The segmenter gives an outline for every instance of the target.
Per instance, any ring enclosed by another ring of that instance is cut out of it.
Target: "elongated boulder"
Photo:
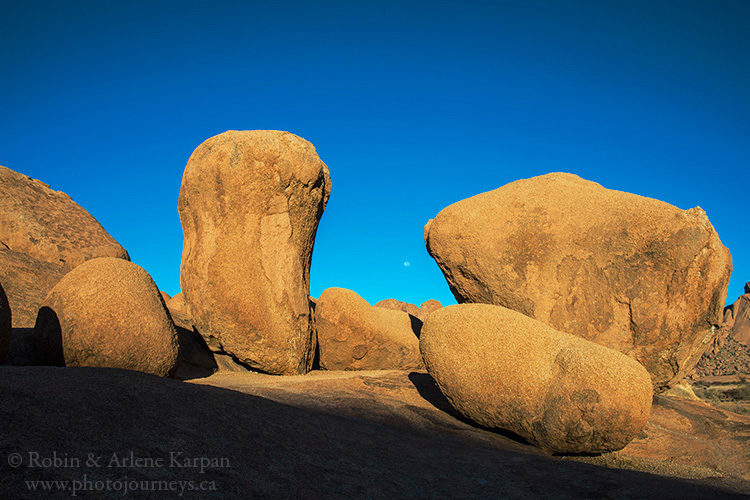
[[[175,328],[156,286],[149,274],[136,264],[118,258],[96,258],[79,265],[60,280],[45,298],[36,321],[34,333],[38,349],[47,363],[56,365],[123,368],[164,376],[170,373],[177,359],[178,346]]]
[[[562,331],[574,334],[632,356],[648,368],[657,391],[681,380],[693,368],[711,340],[715,327],[719,325],[732,267],[730,252],[724,247],[703,210],[696,208],[684,211],[660,201],[609,189],[571,174],[555,173],[515,182],[456,203],[442,210],[425,228],[425,244],[443,272],[458,302],[488,303],[508,307]]]
[[[191,320],[210,346],[215,346],[255,369],[274,374],[297,374],[307,372],[312,366],[314,349],[314,330],[309,301],[309,271],[315,234],[330,193],[331,184],[328,170],[310,143],[290,133],[277,131],[228,131],[207,140],[193,152],[184,171],[179,200],[179,210],[185,236],[181,272],[182,291]]]
[[[332,370],[422,369],[423,365],[419,349],[419,342],[414,329],[417,325],[421,328],[421,321],[402,311],[372,306],[355,292],[341,288],[330,288],[325,290],[317,301],[316,310],[316,324],[321,368]]]
[[[11,329],[11,311],[7,297],[1,283],[0,284],[0,364],[5,358],[9,349],[12,330]]]
[[[456,410],[481,425],[508,430],[549,451],[559,453],[599,453],[621,449],[642,431],[649,416],[652,397],[651,380],[647,371],[636,361],[616,351],[562,332],[507,308],[484,304],[459,304],[435,311],[426,319],[420,339],[420,348],[427,370]]]
[[[114,257],[129,260],[128,252],[105,231],[96,219],[63,192],[53,190],[45,183],[4,167],[0,166],[0,257],[0,280],[3,284],[13,311],[13,328],[32,328],[43,299],[60,278],[80,263],[96,257]]]

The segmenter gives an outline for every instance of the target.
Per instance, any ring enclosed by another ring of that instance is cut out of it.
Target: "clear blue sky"
[[[65,1],[47,2],[0,0],[0,163],[63,190],[94,215],[168,294],[178,293],[182,235],[176,206],[181,176],[189,155],[204,139],[228,129],[275,129],[291,131],[311,141],[332,172],[333,192],[320,226],[313,257],[311,294],[334,285],[353,289],[372,303],[390,296],[418,304],[431,298],[454,303],[440,271],[423,247],[423,224],[448,204],[521,178],[564,170],[613,188],[664,200],[681,208],[703,207],[735,261],[728,299],[734,300],[750,277],[750,234],[746,212],[750,183],[750,1],[492,1],[368,2]]]

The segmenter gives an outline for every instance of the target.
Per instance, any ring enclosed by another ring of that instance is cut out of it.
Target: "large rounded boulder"
[[[309,300],[309,272],[315,234],[330,193],[331,182],[328,170],[310,143],[292,133],[276,131],[228,131],[207,140],[192,153],[184,172],[179,199],[179,211],[184,233],[181,279],[182,290],[190,319],[209,345],[230,354],[252,368],[274,374],[303,374],[312,367],[314,350],[314,329]]]
[[[498,189],[457,202],[441,211],[425,228],[425,244],[443,272],[458,302],[484,303],[505,306],[558,329],[631,355],[649,369],[655,388],[660,391],[686,376],[706,349],[721,318],[731,269],[731,257],[701,208],[683,210],[657,200],[613,190],[571,174],[555,173],[513,182]]]
[[[318,339],[320,367],[329,370],[369,370],[390,369],[411,370],[424,368],[419,349],[419,342],[414,328],[421,328],[421,321],[403,311],[372,306],[355,292],[341,288],[330,288],[325,290],[317,301],[316,310],[316,323]]]
[[[0,363],[4,360],[9,350],[11,333],[12,333],[11,326],[11,311],[7,297],[1,283],[0,284]]]
[[[38,349],[48,364],[70,366],[108,367],[136,370],[163,376],[168,375],[175,365],[178,349],[175,327],[165,307],[157,287],[147,272],[135,264],[118,258],[96,258],[83,263],[64,276],[47,295],[38,314],[34,332]]]
[[[623,448],[644,429],[649,416],[652,399],[652,386],[649,374],[638,362],[619,352],[554,329],[529,317],[503,307],[484,304],[459,304],[435,311],[426,319],[420,339],[420,348],[428,371],[451,404],[463,415],[486,427],[511,431],[543,449],[557,453],[603,453]]]
[[[100,224],[95,218],[63,192],[53,190],[46,184],[0,165],[0,261],[0,277],[14,312],[13,320],[15,328],[33,328],[40,304],[46,295],[65,273],[87,260],[98,257],[114,257],[129,260],[128,254]]]

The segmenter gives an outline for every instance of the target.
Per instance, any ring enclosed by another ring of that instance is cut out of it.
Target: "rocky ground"
[[[0,440],[0,496],[7,498],[37,498],[26,482],[44,480],[83,481],[85,475],[93,490],[99,481],[140,481],[144,480],[189,481],[210,491],[184,491],[184,497],[297,498],[336,495],[345,498],[741,498],[750,493],[749,465],[750,419],[697,402],[657,395],[650,420],[643,434],[620,452],[594,457],[552,457],[510,435],[486,431],[459,418],[424,371],[313,372],[305,376],[278,377],[252,373],[220,373],[185,383],[132,371],[101,368],[8,367],[0,368],[0,397],[14,404],[1,406],[0,417],[6,426]],[[76,496],[123,496],[122,491],[77,491]],[[67,457],[67,467],[43,464],[55,454]],[[215,461],[200,472],[200,463],[187,457],[202,457]],[[135,492],[130,497],[162,497],[166,494]],[[89,454],[104,457],[99,464],[85,464]],[[72,481],[67,491],[48,493],[51,497],[70,497]],[[179,467],[171,463],[170,453],[177,453]],[[20,456],[20,467],[10,466]],[[161,467],[152,462],[163,457]]]

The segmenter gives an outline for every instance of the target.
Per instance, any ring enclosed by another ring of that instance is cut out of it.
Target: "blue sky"
[[[750,277],[750,234],[745,216],[750,178],[750,1],[634,1],[336,2],[218,2],[184,0],[177,2],[0,1],[0,164],[45,181],[89,210],[170,295],[178,292],[182,237],[176,205],[182,173],[191,151],[206,138],[229,129],[286,129],[311,141],[332,172],[333,192],[318,232],[313,259],[311,293],[316,296],[330,285],[354,289],[371,303],[390,297],[417,303],[431,298],[454,303],[441,273],[423,246],[423,225],[446,205],[515,180],[554,171],[569,171],[608,187],[657,198],[685,209],[701,205],[735,259],[728,300],[736,298]]]

